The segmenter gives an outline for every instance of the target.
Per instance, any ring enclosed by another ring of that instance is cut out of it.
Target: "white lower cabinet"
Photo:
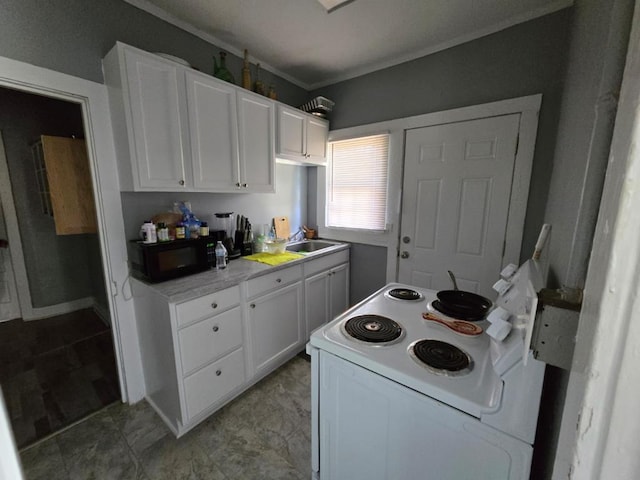
[[[326,322],[348,307],[348,249],[337,252],[268,273],[248,280],[240,284],[183,302],[176,303],[168,302],[155,287],[135,279],[131,279],[147,400],[176,435],[181,436],[260,379],[290,359],[302,350],[312,329]]]
[[[213,363],[184,379],[184,391],[187,414],[188,419],[192,419],[209,408],[226,395],[245,383],[244,353],[241,348]]]
[[[305,303],[306,337],[308,338],[314,330],[330,321],[348,308],[349,300],[349,276],[348,249],[337,253],[308,262],[305,266]]]
[[[300,350],[303,346],[306,339],[302,314],[302,266],[299,265],[248,281],[248,292],[255,292],[254,297],[249,299],[247,312],[249,330],[251,338],[253,357],[253,366],[256,374],[261,376],[267,371],[274,369]],[[272,283],[271,292],[262,295],[263,291]],[[280,287],[287,280],[288,285]]]

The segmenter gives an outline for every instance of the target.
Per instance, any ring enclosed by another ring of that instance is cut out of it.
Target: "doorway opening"
[[[6,283],[14,280],[20,307],[20,317],[1,319],[0,327],[0,380],[18,447],[23,447],[121,398],[110,320],[109,307],[97,228],[76,231],[72,234],[60,234],[61,215],[53,215],[47,202],[52,184],[36,154],[42,134],[62,139],[84,139],[83,116],[80,104],[6,88],[0,88],[0,130],[3,136],[3,151],[10,192],[3,191],[5,219],[4,232],[9,240],[7,247],[12,250],[14,277],[2,279]],[[86,182],[71,177],[61,183],[63,190],[85,190],[91,196],[76,202],[76,211],[93,200],[90,176]]]

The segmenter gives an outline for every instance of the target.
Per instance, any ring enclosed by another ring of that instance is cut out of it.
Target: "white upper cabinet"
[[[240,182],[239,171],[238,137],[236,101],[236,89],[229,85],[194,71],[186,71],[186,81],[191,147],[193,158],[194,188],[215,191],[233,191]]]
[[[273,101],[256,94],[239,89],[237,96],[238,123],[239,127],[240,175],[240,188],[245,191],[256,193],[271,193],[275,191],[275,105]]]
[[[131,191],[275,192],[275,102],[163,58],[118,42],[104,59],[105,82],[108,88],[122,191]]]
[[[121,48],[119,44],[105,59],[105,79],[110,91],[110,99],[120,171],[125,171],[121,177],[123,189],[148,190],[182,190],[189,181],[186,177],[185,164],[190,156],[185,138],[187,127],[183,76],[177,65],[136,49]]]
[[[321,165],[326,165],[326,149],[329,125],[327,121],[293,108],[278,104],[278,128],[276,158],[304,164]]]

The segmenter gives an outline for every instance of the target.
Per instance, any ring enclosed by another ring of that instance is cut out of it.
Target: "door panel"
[[[0,322],[14,319],[21,317],[21,311],[17,294],[17,288],[14,274],[8,245],[3,247],[4,243],[0,246]],[[0,204],[0,240],[7,239],[7,233],[4,219],[4,215],[1,201]],[[0,141],[0,148],[3,146]]]
[[[408,257],[400,259],[398,280],[402,282],[434,289],[447,289],[452,287],[446,270],[452,270],[458,278],[460,288],[489,296],[494,296],[491,286],[501,270],[520,115],[515,114],[408,130],[406,135],[405,164],[401,236],[408,236],[412,242],[401,245]]]

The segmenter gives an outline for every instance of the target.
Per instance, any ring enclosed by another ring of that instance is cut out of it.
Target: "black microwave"
[[[212,260],[215,244],[207,237],[196,239],[184,239],[150,244],[146,244],[141,241],[129,241],[128,256],[133,276],[140,277],[151,282],[159,282],[203,271],[208,269]]]

